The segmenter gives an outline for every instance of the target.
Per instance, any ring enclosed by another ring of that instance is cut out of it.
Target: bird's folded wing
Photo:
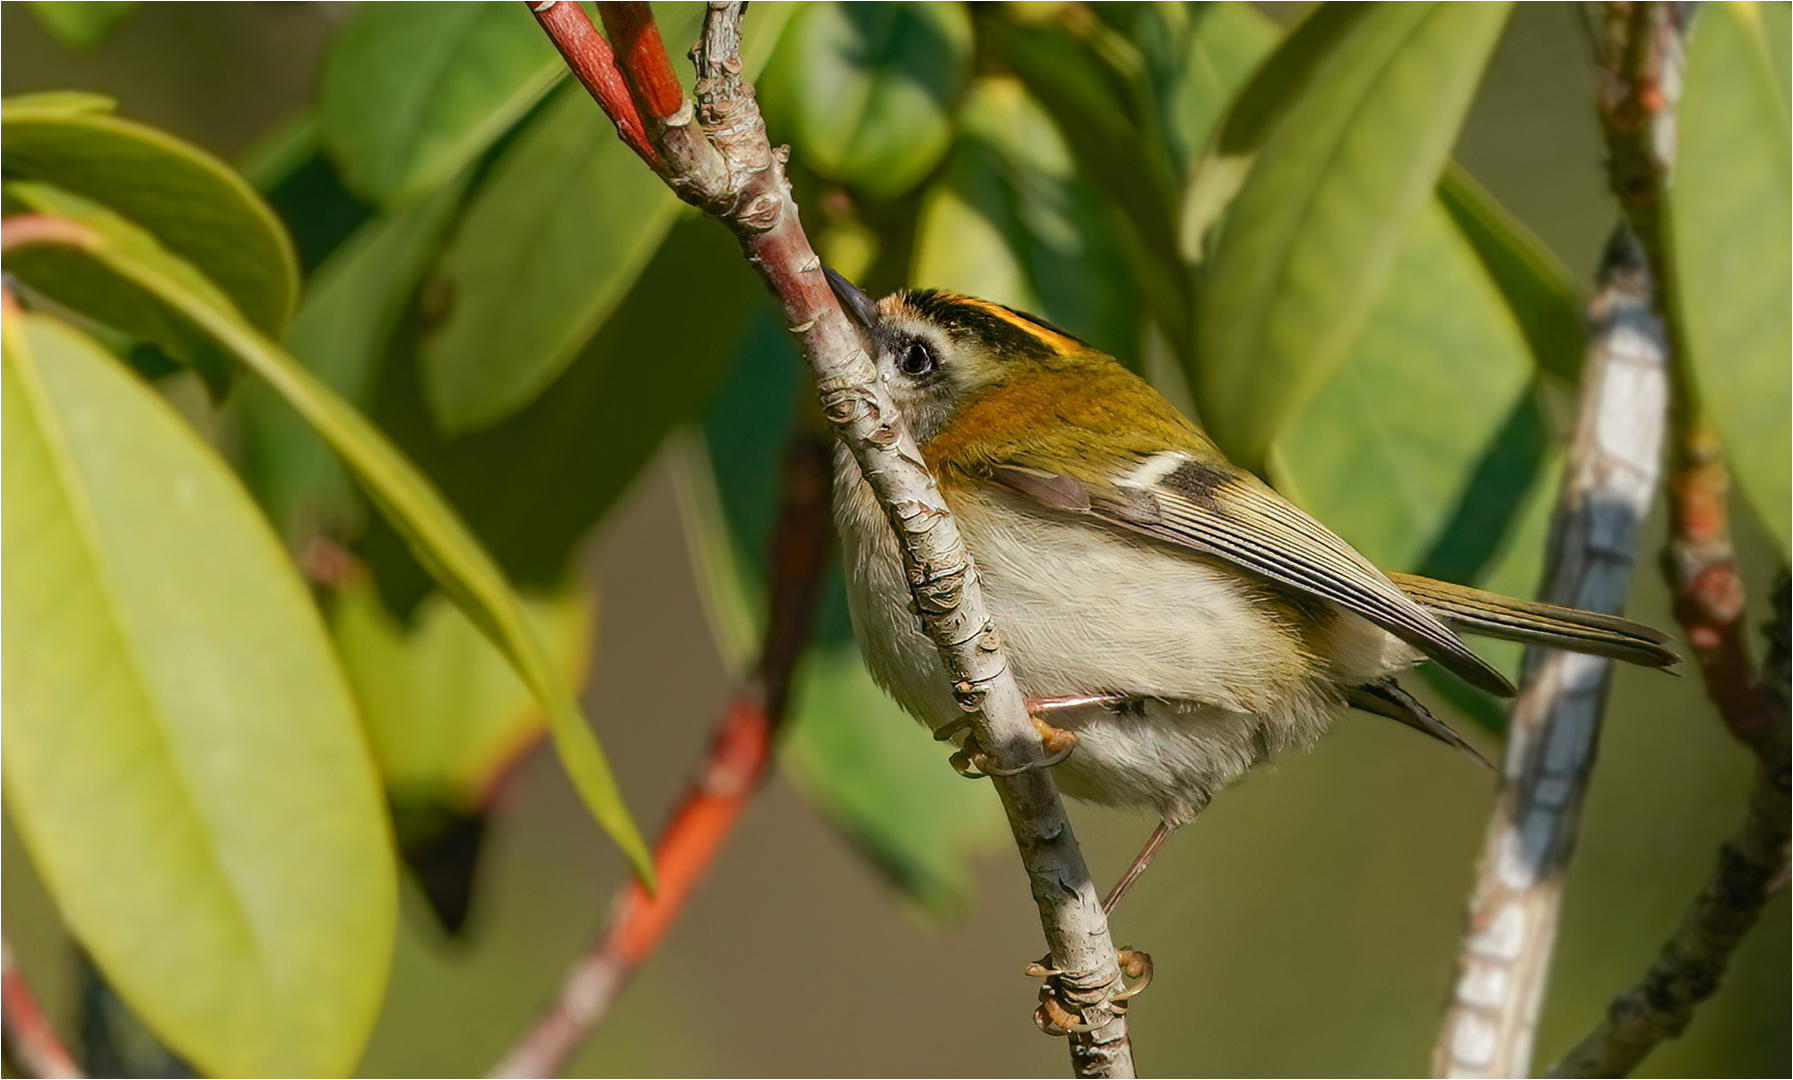
[[[1541,644],[1609,657],[1646,667],[1668,668],[1681,659],[1668,645],[1668,637],[1654,628],[1625,618],[1544,603],[1516,599],[1460,585],[1399,573],[1388,575],[1396,585],[1449,624],[1474,634],[1533,644]]]
[[[1100,479],[1076,478],[1021,459],[989,467],[991,479],[1055,510],[1087,515],[1176,546],[1221,559],[1276,583],[1342,605],[1418,648],[1473,685],[1507,697],[1515,692],[1507,679],[1464,645],[1449,627],[1405,593],[1351,547],[1250,474],[1223,464],[1211,464],[1176,450],[1141,459],[1130,460]]]

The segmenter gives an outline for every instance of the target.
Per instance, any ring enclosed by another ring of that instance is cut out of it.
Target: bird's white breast
[[[1055,772],[1067,793],[1096,802],[1156,808],[1168,821],[1190,818],[1215,790],[1279,750],[1317,739],[1341,705],[1340,683],[1351,686],[1411,661],[1410,650],[1389,648],[1390,636],[1349,613],[1336,612],[1324,657],[1310,656],[1313,642],[1288,623],[1287,610],[1267,601],[1262,584],[1224,564],[1036,509],[1000,488],[955,491],[950,504],[978,568],[986,599],[1023,695],[1036,699],[1112,693],[1143,702],[1131,710],[1092,706],[1050,714],[1048,722],[1077,731],[1080,746]],[[856,636],[872,675],[912,714],[934,729],[963,716],[950,693],[945,669],[908,605],[909,591],[894,533],[845,449],[837,452],[836,515],[843,541],[848,590]]]

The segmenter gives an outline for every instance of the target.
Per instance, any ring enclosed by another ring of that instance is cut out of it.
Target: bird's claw
[[[1123,945],[1116,954],[1124,985],[1098,1007],[1081,1009],[1067,1001],[1058,978],[1066,972],[1048,966],[1048,958],[1030,963],[1025,971],[1031,977],[1044,979],[1040,995],[1040,1003],[1034,1014],[1035,1023],[1046,1034],[1058,1037],[1097,1030],[1126,1013],[1129,1001],[1146,989],[1152,979],[1153,967],[1149,954]],[[1098,1015],[1096,1019],[1089,1019],[1092,1012]]]
[[[999,767],[976,740],[975,734],[967,734],[960,749],[949,758],[949,762],[956,772],[967,779],[980,779],[991,776],[1010,777],[1035,769],[1053,767],[1065,761],[1077,746],[1077,737],[1072,732],[1053,727],[1034,716],[1033,721],[1041,736],[1043,756],[1015,767]]]

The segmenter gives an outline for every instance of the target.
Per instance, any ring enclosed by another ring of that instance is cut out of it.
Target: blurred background
[[[1467,887],[1496,781],[1457,754],[1377,719],[1351,714],[1316,749],[1250,775],[1173,841],[1115,918],[1116,939],[1152,952],[1157,979],[1131,1011],[1140,1070],[1154,1075],[1417,1075],[1424,1072],[1447,991]],[[972,878],[946,902],[925,905],[896,890],[782,773],[761,794],[671,933],[570,1072],[575,1075],[1058,1075],[1066,1052],[1030,1023],[1036,986],[1020,970],[1041,949],[1035,912],[990,791],[962,783],[975,848]],[[554,991],[564,964],[592,934],[624,872],[543,746],[523,758],[499,790],[464,934],[447,936],[408,877],[388,1003],[359,1070],[365,1075],[467,1075],[488,1069]],[[1543,1063],[1573,1044],[1650,961],[1742,816],[1752,762],[1724,733],[1695,678],[1618,669],[1574,867],[1538,1052]],[[681,527],[676,451],[663,449],[580,546],[583,575],[601,600],[586,701],[639,820],[651,831],[683,787],[734,680],[717,648]],[[4,93],[81,88],[117,97],[121,115],[157,125],[233,160],[316,95],[324,57],[350,4],[147,4],[93,50],[58,46],[19,3],[0,4]],[[1456,147],[1456,157],[1587,284],[1618,211],[1606,192],[1586,44],[1562,3],[1518,5]],[[1783,892],[1738,954],[1727,983],[1683,1037],[1654,1053],[1642,1076],[1785,1075],[1789,1072],[1788,908]],[[5,924],[23,968],[64,1031],[73,1031],[80,974],[69,943],[10,826],[4,837]],[[1152,828],[1149,819],[1072,805],[1072,816],[1099,883],[1114,879]],[[1653,559],[1663,540],[1660,519],[1647,532],[1628,615],[1660,627],[1674,625]],[[1734,517],[1753,618],[1763,617],[1774,555],[1742,505]],[[1469,720],[1452,720],[1494,758],[1497,741]],[[1263,5],[1284,22],[1303,5]]]

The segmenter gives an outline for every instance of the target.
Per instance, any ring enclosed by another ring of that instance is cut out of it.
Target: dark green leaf
[[[972,28],[963,4],[853,4],[828,2],[802,5],[793,17],[775,62],[759,87],[776,139],[789,138],[805,165],[827,178],[849,185],[873,199],[890,199],[910,189],[927,175],[943,156],[950,140],[952,110],[970,72]]]
[[[66,919],[115,985],[158,1035],[210,1074],[223,1075],[343,1075],[354,1065],[380,1008],[393,941],[396,888],[385,813],[348,690],[306,589],[230,471],[173,411],[90,342],[47,317],[7,318],[4,372],[4,765],[7,806]]]
[[[291,314],[298,292],[297,272],[291,246],[278,220],[252,189],[227,166],[196,148],[149,127],[95,112],[79,112],[10,102],[0,109],[0,156],[7,178],[41,181],[99,203],[142,228],[217,284],[253,326],[266,333],[278,334]]]
[[[611,125],[580,86],[569,86],[554,99],[499,160],[443,255],[440,273],[449,307],[445,318],[425,341],[420,363],[427,401],[444,432],[459,432],[491,425],[529,402],[562,371],[614,309],[658,247],[683,204],[615,135]]]
[[[288,351],[348,402],[364,409],[369,403],[387,340],[399,323],[461,199],[462,183],[441,187],[434,195],[365,226],[319,270],[283,341]],[[272,518],[297,538],[320,528],[341,529],[354,519],[355,505],[343,468],[319,436],[270,389],[257,383],[244,392],[242,436],[245,474]]]
[[[1052,120],[1016,81],[988,78],[972,85],[961,114],[962,135],[941,178],[927,192],[916,231],[913,278],[918,285],[954,289],[1036,313],[1094,342],[1132,366],[1138,366],[1143,318],[1130,264],[1103,224],[1105,213],[1102,195],[1079,174]]]
[[[27,6],[41,26],[62,46],[71,50],[84,51],[95,47],[140,5],[133,0],[34,0]]]
[[[1507,4],[1413,3],[1375,7],[1315,65],[1309,87],[1291,102],[1270,133],[1227,220],[1200,294],[1197,319],[1199,361],[1190,373],[1199,408],[1217,442],[1241,465],[1260,468],[1271,441],[1340,367],[1370,317],[1415,217],[1426,205],[1507,13]]]
[[[1689,45],[1684,94],[1679,114],[1675,182],[1670,202],[1673,254],[1686,335],[1702,402],[1717,426],[1739,484],[1785,555],[1793,538],[1790,461],[1793,457],[1788,401],[1793,397],[1793,311],[1793,250],[1787,239],[1793,228],[1793,151],[1786,97],[1777,82],[1767,40],[1752,8],[1717,4],[1704,7]]]
[[[46,202],[63,201],[54,211],[83,225],[92,235],[81,250],[156,297],[265,380],[336,449],[389,520],[403,532],[421,561],[448,593],[505,654],[544,705],[562,764],[595,818],[628,857],[640,878],[653,881],[652,860],[619,794],[607,762],[568,687],[557,677],[548,653],[502,573],[441,496],[377,429],[307,370],[246,323],[190,266],[155,243],[153,238],[114,216],[45,188],[35,193]]]
[[[324,72],[320,106],[324,135],[353,189],[378,204],[391,205],[427,194],[448,180],[513,125],[565,74],[564,64],[529,13],[516,4],[368,4],[359,6],[344,26]]]
[[[763,286],[740,258],[738,246],[718,224],[689,214],[680,220],[615,312],[551,388],[530,405],[489,429],[451,439],[439,437],[416,396],[414,376],[401,364],[395,364],[380,394],[379,411],[395,437],[442,487],[507,573],[526,586],[551,589],[565,578],[574,548],[637,476],[670,430],[699,416],[738,348],[750,312],[765,305]],[[404,593],[393,562],[377,537],[368,545],[383,589]]]
[[[300,266],[307,281],[330,255],[358,229],[374,216],[374,208],[349,192],[321,143],[320,128],[315,114],[306,113],[292,119],[254,145],[240,160],[239,168],[281,218],[293,243]]]
[[[1438,185],[1438,197],[1502,294],[1527,339],[1539,369],[1564,380],[1575,381],[1580,371],[1584,347],[1582,304],[1572,276],[1551,251],[1460,166],[1451,161]]]

